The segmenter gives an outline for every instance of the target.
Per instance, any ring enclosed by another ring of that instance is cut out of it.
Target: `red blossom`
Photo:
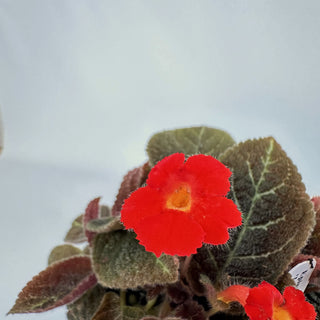
[[[196,252],[197,248],[201,247],[203,242],[216,245],[225,243],[229,239],[228,228],[238,227],[241,223],[241,214],[232,200],[225,197],[230,188],[229,178],[232,172],[213,157],[200,154],[189,157],[186,162],[184,154],[177,153],[165,158],[156,164],[150,172],[146,182],[147,186],[140,188],[134,192],[126,199],[121,212],[121,220],[127,229],[132,229],[136,232],[138,241],[148,250],[155,253],[158,257],[163,253],[173,255],[187,256]]]
[[[312,320],[316,319],[316,313],[313,306],[305,300],[303,292],[293,287],[286,287],[284,291],[283,295],[273,286],[266,282],[262,282],[259,286],[249,290],[249,294],[244,307],[247,314],[251,320],[269,320],[267,319],[276,320]]]
[[[233,285],[229,287],[222,291],[217,294],[217,299],[224,302],[228,304],[233,301],[237,301],[243,306],[245,305],[247,297],[248,297],[250,288],[242,285]]]

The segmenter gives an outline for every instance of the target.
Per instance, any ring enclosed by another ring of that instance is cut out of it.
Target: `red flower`
[[[122,207],[121,220],[127,229],[132,229],[136,232],[138,241],[148,250],[155,253],[159,257],[163,253],[183,256],[195,253],[197,248],[201,247],[203,242],[216,245],[225,243],[229,239],[228,228],[236,227],[241,224],[241,214],[234,203],[225,197],[230,188],[229,178],[232,172],[213,157],[199,154],[189,157],[185,163],[185,154],[177,153],[165,158],[156,164],[150,172],[147,181],[147,186],[140,188],[131,194]]]
[[[243,306],[245,305],[246,301],[247,298],[249,294],[250,288],[242,285],[233,285],[229,287],[222,291],[217,294],[217,299],[224,302],[228,304],[233,301],[237,301]]]
[[[270,319],[275,320],[312,320],[316,319],[316,313],[313,306],[305,300],[303,292],[293,287],[286,287],[284,291],[283,295],[273,286],[267,282],[263,282],[257,287],[250,289],[249,294],[244,307],[247,314],[251,320],[266,320]]]

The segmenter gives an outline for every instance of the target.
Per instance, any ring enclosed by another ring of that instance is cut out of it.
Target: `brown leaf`
[[[90,258],[85,256],[77,256],[69,259],[56,262],[51,265],[32,279],[23,289],[20,293],[14,305],[8,314],[21,313],[36,313],[46,311],[71,302],[78,298],[89,289],[96,284],[97,280],[93,272],[92,271]]]
[[[91,245],[91,242],[95,233],[87,230],[86,227],[87,223],[92,220],[95,219],[99,218],[99,205],[100,197],[96,198],[89,203],[85,211],[84,218],[83,216],[83,221],[86,237],[87,235],[88,241]]]
[[[145,162],[145,164],[128,172],[126,176],[124,177],[122,182],[115,202],[112,208],[112,215],[115,216],[120,215],[121,210],[124,200],[128,198],[130,194],[141,186],[145,181],[150,170],[149,164]]]

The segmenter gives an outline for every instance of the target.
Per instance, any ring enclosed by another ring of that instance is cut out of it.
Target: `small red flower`
[[[177,153],[165,158],[156,164],[150,172],[147,181],[147,186],[140,188],[131,194],[122,207],[121,220],[127,229],[132,229],[136,232],[138,241],[148,250],[155,253],[159,257],[163,253],[183,256],[195,253],[197,248],[201,247],[203,242],[216,245],[225,243],[229,239],[228,228],[238,227],[241,223],[241,214],[234,203],[225,197],[230,188],[229,178],[232,172],[213,157],[200,154],[189,157],[185,163],[185,154]]]
[[[228,304],[233,301],[237,301],[243,306],[246,304],[246,300],[249,294],[250,288],[246,286],[240,285],[233,285],[229,287],[222,291],[217,294],[217,299],[224,302]]]
[[[263,282],[257,287],[250,289],[249,294],[244,307],[247,314],[251,320],[266,320],[270,319],[275,320],[312,320],[316,319],[316,313],[313,306],[305,300],[303,292],[293,287],[286,287],[284,291],[283,295],[273,286],[267,282]]]

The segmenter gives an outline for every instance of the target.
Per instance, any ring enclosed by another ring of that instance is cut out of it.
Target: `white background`
[[[5,130],[4,151],[0,159],[0,248],[1,256],[0,279],[0,319],[11,308],[19,291],[31,278],[46,267],[47,257],[52,247],[60,244],[72,221],[94,197],[101,195],[105,204],[112,204],[123,174],[146,161],[145,146],[151,134],[162,130],[195,125],[205,125],[226,130],[239,142],[247,139],[273,135],[298,167],[310,195],[320,194],[319,158],[320,88],[320,5],[320,1],[256,1],[212,0],[208,1],[146,0],[142,1],[28,0],[0,0],[0,102]],[[65,319],[65,308],[61,308],[44,314],[8,316],[13,319]]]

